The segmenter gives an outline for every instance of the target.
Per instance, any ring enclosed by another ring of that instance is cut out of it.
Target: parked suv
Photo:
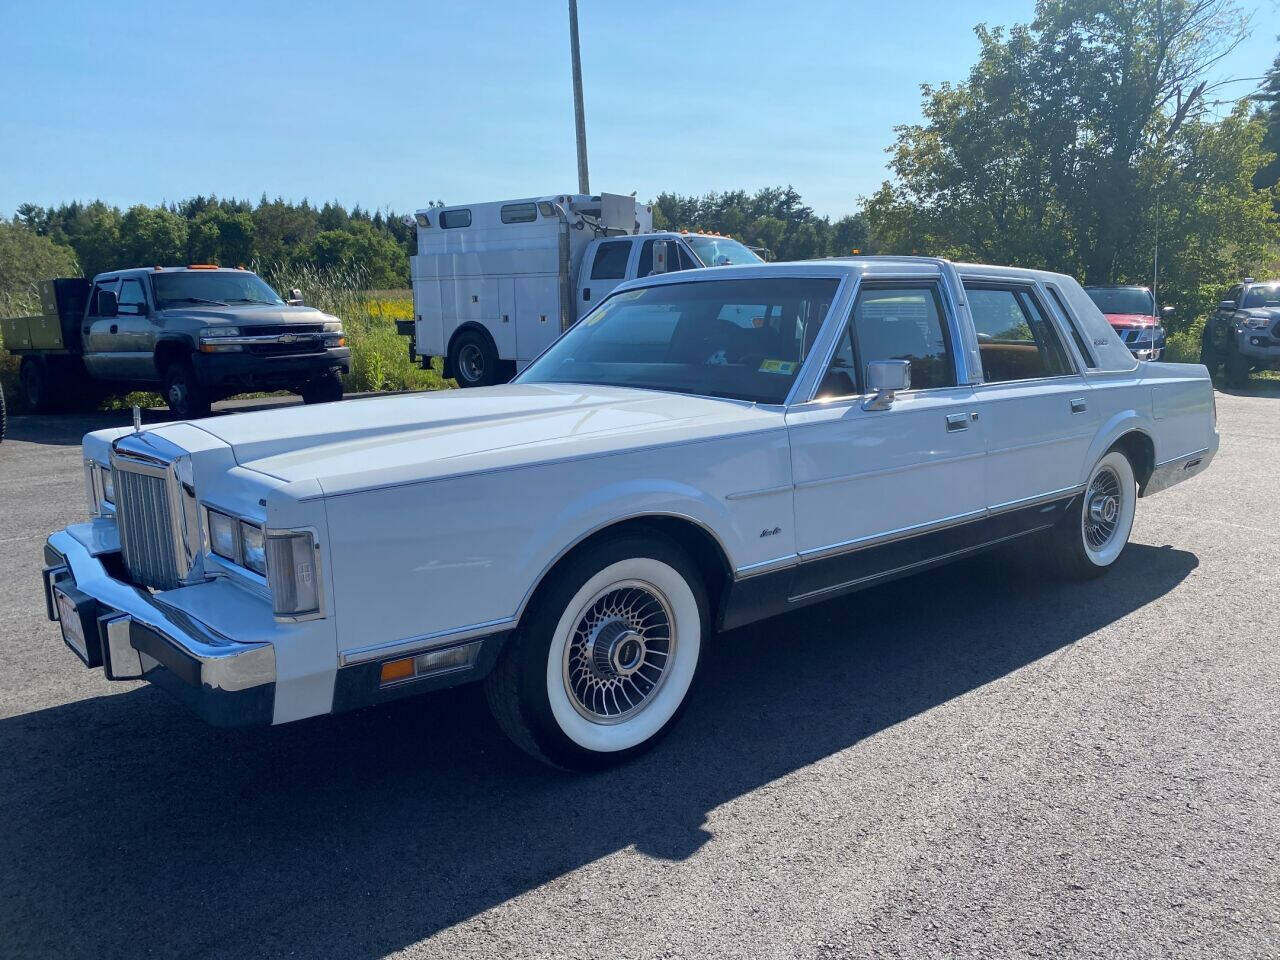
[[[1280,368],[1280,280],[1257,281],[1250,278],[1228,290],[1217,311],[1207,319],[1202,340],[1201,362],[1212,372],[1221,364],[1228,386],[1239,387],[1246,385],[1251,370]]]
[[[21,391],[30,410],[49,410],[132,390],[160,389],[175,416],[184,419],[206,416],[213,401],[245,391],[292,390],[309,403],[342,399],[341,374],[349,370],[350,356],[339,319],[303,305],[296,289],[287,302],[259,277],[248,270],[201,265],[183,267],[136,268],[100,274],[91,281],[80,278],[51,280],[42,285],[42,316],[3,320],[4,345],[21,357]]]
[[[1151,290],[1144,286],[1124,285],[1086,286],[1085,291],[1097,306],[1136,359],[1144,360],[1160,360],[1166,343],[1166,332],[1161,323],[1161,318],[1172,312],[1172,307],[1159,308]]]

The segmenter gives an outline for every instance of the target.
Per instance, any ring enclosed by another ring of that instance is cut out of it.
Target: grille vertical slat
[[[117,461],[115,467],[116,514],[119,527],[124,561],[135,583],[157,589],[171,589],[180,585],[180,576],[174,548],[175,541],[170,508],[168,486],[165,478],[129,470],[124,463]]]

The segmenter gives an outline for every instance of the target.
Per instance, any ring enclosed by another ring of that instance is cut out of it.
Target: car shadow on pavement
[[[655,858],[686,859],[711,838],[703,824],[715,808],[1092,635],[1173,590],[1198,564],[1190,552],[1134,544],[1105,580],[1063,585],[1021,558],[996,553],[716,637],[704,654],[702,676],[683,720],[656,751],[613,771],[579,777],[546,769],[511,751],[497,733],[474,686],[374,709],[267,729],[221,730],[206,727],[155,688],[139,686],[62,706],[0,720],[0,928],[14,956],[200,955],[381,957],[629,846]],[[71,663],[49,628],[50,670],[72,669]]]

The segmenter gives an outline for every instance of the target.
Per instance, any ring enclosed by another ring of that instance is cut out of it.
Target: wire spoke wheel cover
[[[550,639],[545,662],[545,691],[551,716],[560,733],[579,748],[595,753],[626,751],[644,744],[668,726],[685,700],[699,662],[704,618],[700,601],[685,572],[657,557],[634,556],[603,565],[558,607],[560,613]]]
[[[1080,524],[1080,545],[1088,562],[1096,567],[1108,567],[1116,560],[1128,542],[1136,511],[1137,486],[1131,464],[1122,452],[1112,450],[1100,459],[1089,478],[1083,497]]]
[[[563,654],[563,682],[575,709],[586,719],[595,723],[621,723],[645,708],[663,684],[678,641],[670,602],[656,585],[638,580],[629,580],[611,586],[594,596],[581,611]]]
[[[1086,496],[1086,506],[1084,519],[1086,540],[1091,548],[1097,550],[1107,545],[1115,535],[1119,521],[1122,495],[1119,479],[1111,468],[1104,468],[1095,475]]]

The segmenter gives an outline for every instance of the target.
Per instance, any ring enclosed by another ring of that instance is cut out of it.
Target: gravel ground
[[[14,417],[0,460],[0,957],[669,957],[1018,956],[1273,957],[1280,955],[1280,666],[1275,609],[1280,551],[1280,398],[1219,395],[1222,453],[1207,473],[1141,505],[1131,547],[1104,581],[1064,586],[1045,575],[1028,551],[991,555],[719,637],[684,721],[656,752],[616,772],[583,777],[546,771],[507,748],[473,689],[272,729],[208,729],[160,691],[82,669],[45,619],[37,580],[43,536],[84,514],[77,441],[84,430],[129,420],[124,413],[85,418]]]

